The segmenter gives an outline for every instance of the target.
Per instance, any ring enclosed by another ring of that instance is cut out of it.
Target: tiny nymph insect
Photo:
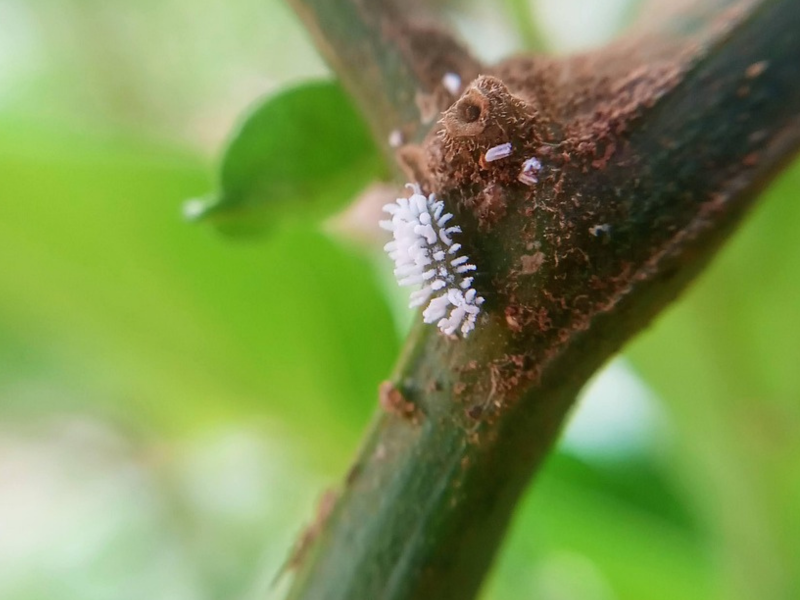
[[[396,202],[384,206],[384,211],[391,215],[391,219],[380,222],[381,227],[393,233],[393,240],[386,244],[385,249],[395,263],[395,275],[400,286],[420,286],[411,295],[410,308],[427,305],[423,312],[423,320],[427,323],[436,323],[440,330],[449,335],[459,331],[465,336],[473,330],[484,300],[472,286],[474,278],[467,275],[477,269],[471,264],[468,257],[460,254],[461,244],[454,242],[452,236],[461,232],[461,227],[447,225],[454,216],[444,211],[444,203],[431,194],[426,197],[417,184],[408,184],[413,194],[408,198],[398,198]]]
[[[531,157],[524,162],[518,176],[518,181],[519,181],[529,186],[532,186],[538,183],[538,174],[542,167],[541,162],[535,157]]]
[[[484,160],[488,163],[505,158],[511,155],[513,151],[513,148],[512,144],[507,142],[488,149],[484,156]]]

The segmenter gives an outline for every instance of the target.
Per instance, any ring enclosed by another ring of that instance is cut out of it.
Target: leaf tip
[[[183,219],[189,222],[198,222],[203,220],[211,214],[219,204],[216,197],[193,198],[184,201],[181,207],[181,212]]]

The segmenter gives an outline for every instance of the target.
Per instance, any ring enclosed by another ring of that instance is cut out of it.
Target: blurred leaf
[[[368,129],[347,95],[335,81],[310,83],[286,90],[266,100],[249,115],[233,138],[223,157],[219,191],[210,199],[189,201],[184,207],[188,218],[212,220],[224,233],[259,233],[286,218],[316,222],[341,208],[367,184],[384,173],[385,167]]]
[[[757,210],[688,294],[630,347],[628,355],[650,384],[662,395],[682,433],[683,456],[676,476],[688,484],[685,491],[710,527],[720,555],[723,576],[731,598],[800,598],[800,577],[795,566],[800,563],[800,418],[800,372],[797,368],[797,340],[800,335],[800,247],[797,243],[797,229],[800,224],[800,165],[793,166],[769,189]]]
[[[519,510],[497,568],[485,595],[486,600],[526,597],[548,600],[560,598],[579,598],[583,600],[670,600],[674,598],[708,600],[712,583],[710,562],[705,543],[673,483],[657,465],[638,459],[617,462],[589,463],[560,452],[551,457]],[[559,580],[548,573],[553,562],[566,557],[574,559]],[[586,569],[575,569],[582,562]]]
[[[374,403],[378,382],[387,375],[399,344],[389,312],[369,261],[314,231],[282,231],[264,244],[230,245],[206,231],[187,226],[179,217],[179,200],[208,185],[203,164],[188,153],[126,136],[51,129],[40,124],[15,122],[13,127],[0,120],[0,274],[0,356],[16,357],[10,368],[0,368],[0,412],[27,416],[81,410],[131,426],[170,434],[242,419],[254,421],[277,418],[307,435],[305,442],[326,468],[343,468]]]

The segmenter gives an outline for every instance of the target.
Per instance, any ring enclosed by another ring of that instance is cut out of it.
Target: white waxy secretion
[[[537,158],[533,157],[526,160],[523,164],[517,179],[524,184],[531,186],[538,183],[538,173],[542,167],[541,163]]]
[[[398,148],[403,145],[404,141],[404,137],[402,132],[398,129],[391,130],[388,140],[389,146],[392,148]]]
[[[442,79],[442,83],[445,88],[451,95],[455,96],[459,95],[461,91],[462,81],[460,76],[456,73],[450,72],[446,72]]]
[[[484,160],[487,162],[492,162],[510,156],[513,151],[512,143],[508,142],[493,147],[487,150],[484,156]]]
[[[381,227],[393,233],[393,240],[386,244],[385,249],[395,264],[395,275],[400,286],[419,286],[411,295],[410,308],[426,305],[423,311],[424,323],[436,323],[440,330],[449,335],[459,331],[465,336],[474,328],[483,300],[472,286],[473,278],[466,274],[477,270],[467,257],[460,254],[461,245],[453,241],[452,236],[462,231],[458,226],[447,226],[453,215],[444,211],[444,203],[431,194],[426,197],[417,184],[408,184],[413,194],[408,198],[400,198],[384,207],[384,211],[391,215],[391,219],[380,222]]]

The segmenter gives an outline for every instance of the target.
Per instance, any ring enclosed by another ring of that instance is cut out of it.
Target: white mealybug
[[[472,286],[473,278],[466,275],[477,268],[469,262],[469,258],[458,253],[462,246],[452,240],[452,235],[462,232],[459,226],[445,226],[454,216],[444,211],[444,203],[431,194],[426,197],[417,184],[407,184],[413,193],[410,198],[398,198],[396,202],[384,206],[384,211],[391,215],[391,220],[380,221],[380,226],[393,233],[393,240],[386,244],[385,250],[395,263],[394,273],[400,286],[420,286],[418,290],[411,293],[410,308],[427,305],[423,312],[424,323],[436,323],[440,330],[449,335],[459,330],[464,337],[473,329],[483,301]]]

